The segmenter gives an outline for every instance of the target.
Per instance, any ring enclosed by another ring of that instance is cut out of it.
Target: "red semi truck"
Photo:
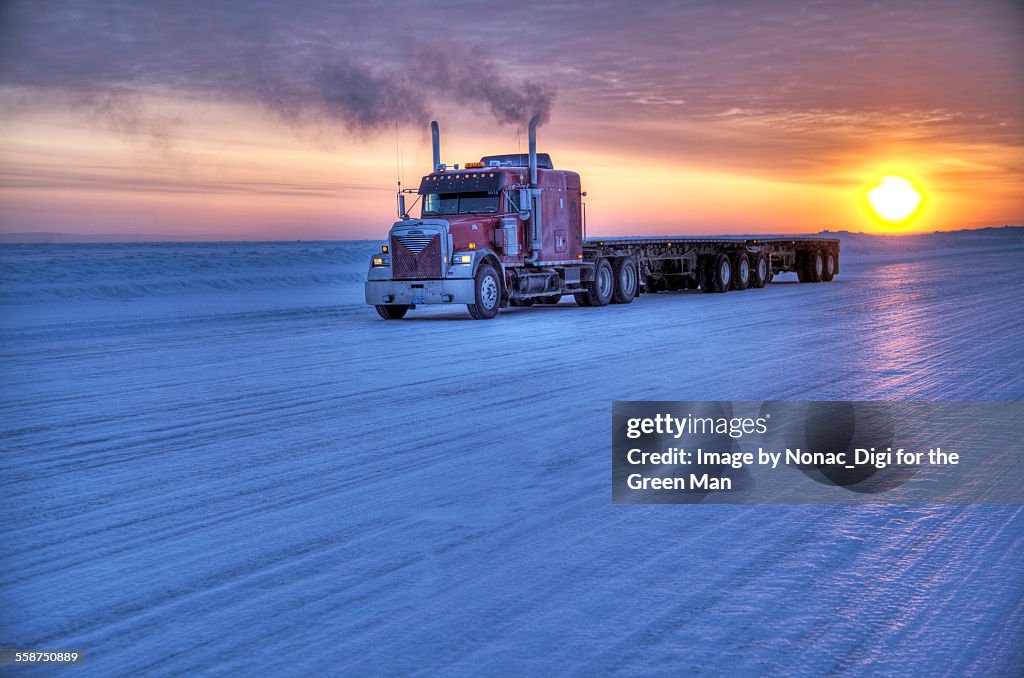
[[[715,293],[764,287],[777,273],[795,271],[801,282],[829,282],[839,271],[839,240],[824,238],[740,238],[648,237],[586,238],[580,176],[575,172],[555,169],[548,154],[536,152],[536,130],[539,119],[536,115],[529,123],[529,154],[488,155],[461,168],[441,163],[438,124],[432,121],[433,172],[423,177],[416,192],[422,202],[420,218],[411,218],[405,206],[405,190],[398,194],[399,220],[391,226],[387,243],[372,257],[365,287],[365,299],[384,319],[399,319],[420,304],[465,305],[473,319],[493,319],[502,307],[558,303],[564,295],[572,295],[578,305],[588,307],[630,303],[641,293],[693,288]]]

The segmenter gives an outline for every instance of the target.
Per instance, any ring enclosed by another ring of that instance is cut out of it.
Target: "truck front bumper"
[[[470,304],[475,302],[475,281],[471,279],[450,279],[448,280],[368,280],[365,284],[365,300],[367,304],[374,305],[462,304]]]

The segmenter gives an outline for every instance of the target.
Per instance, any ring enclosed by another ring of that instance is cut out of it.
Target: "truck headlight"
[[[390,257],[381,255],[377,255],[372,258],[372,267],[384,267],[390,265]]]
[[[472,254],[455,254],[452,258],[452,264],[464,265],[471,264],[473,256]]]

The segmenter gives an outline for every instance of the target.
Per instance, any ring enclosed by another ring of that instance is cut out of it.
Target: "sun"
[[[916,211],[921,204],[922,196],[907,179],[897,176],[885,176],[874,187],[867,192],[868,199],[873,210],[881,219],[893,223],[898,223],[909,219]]]

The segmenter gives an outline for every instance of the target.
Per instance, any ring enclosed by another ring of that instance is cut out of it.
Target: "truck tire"
[[[833,252],[830,251],[825,254],[824,266],[821,279],[826,282],[833,280],[835,273],[835,256]]]
[[[798,280],[801,283],[809,282],[806,270],[806,264],[807,252],[796,252],[795,266]]]
[[[728,291],[731,287],[733,274],[732,263],[724,252],[717,255],[712,255],[707,257],[704,264],[704,277],[702,281],[702,291],[709,293],[719,293]]]
[[[813,250],[806,253],[804,258],[805,268],[805,282],[820,282],[822,279],[822,274],[824,270],[824,259],[822,253],[818,250]]]
[[[751,266],[750,285],[751,288],[758,289],[765,287],[769,279],[770,274],[770,270],[767,258],[764,253],[758,253],[754,258],[753,266]]]
[[[475,277],[475,303],[467,305],[467,309],[473,320],[490,319],[496,316],[499,310],[501,301],[501,282],[493,266],[489,264],[480,264]]]
[[[402,319],[406,314],[410,307],[407,305],[375,305],[375,309],[381,318],[388,320]]]
[[[636,262],[629,256],[616,259],[612,264],[614,283],[614,289],[611,303],[620,304],[630,304],[637,295],[638,287],[638,275]]]
[[[710,274],[713,268],[713,257],[708,256],[700,258],[698,277],[700,290],[707,293],[715,292],[714,285],[710,278]]]
[[[585,293],[588,303],[579,305],[597,307],[604,306],[611,302],[614,291],[614,273],[611,265],[607,258],[600,258],[595,263],[594,280],[584,282]]]
[[[751,270],[748,255],[744,252],[738,252],[732,259],[732,268],[733,272],[731,289],[741,291],[746,289],[750,286],[751,274]]]

